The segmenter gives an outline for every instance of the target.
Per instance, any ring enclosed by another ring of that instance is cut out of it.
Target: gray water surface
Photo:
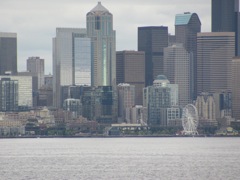
[[[240,179],[240,138],[43,138],[37,139],[0,139],[0,180],[21,179],[78,179],[104,179],[108,180],[113,179],[161,179],[165,180],[170,179],[181,179],[185,180],[200,179],[206,180],[207,179],[219,180],[224,179],[231,179],[235,180]]]

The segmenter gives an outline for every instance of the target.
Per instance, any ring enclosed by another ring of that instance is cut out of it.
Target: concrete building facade
[[[116,62],[117,66],[116,73],[117,84],[121,83],[125,83],[136,86],[135,87],[135,101],[136,105],[142,105],[143,101],[142,97],[143,89],[145,86],[145,53],[141,51],[118,51],[116,56],[117,56]]]
[[[190,88],[190,55],[183,46],[182,44],[175,44],[164,49],[164,75],[167,76],[167,77],[171,84],[178,84],[179,92],[178,98],[179,100],[179,106],[181,107],[185,107],[190,101],[191,103]]]
[[[198,94],[203,92],[214,93],[218,93],[223,91],[227,91],[231,90],[231,67],[232,57],[234,57],[235,41],[235,37],[234,32],[214,32],[210,33],[198,33],[197,38],[197,78],[197,90]]]
[[[126,122],[126,109],[134,106],[135,104],[135,86],[133,85],[120,83],[117,87],[118,97],[118,117],[121,122]]]
[[[40,57],[29,57],[27,60],[27,71],[32,72],[30,73],[35,73],[38,79],[38,89],[40,89],[44,84],[44,59],[40,59]]]
[[[176,43],[182,43],[184,48],[185,48],[190,55],[190,95],[192,100],[196,99],[197,93],[196,91],[197,87],[197,33],[201,32],[201,22],[197,14],[195,13],[186,12],[182,14],[177,14],[175,18],[175,31]]]
[[[240,120],[240,57],[234,57],[232,60],[232,117],[236,119],[236,120]]]

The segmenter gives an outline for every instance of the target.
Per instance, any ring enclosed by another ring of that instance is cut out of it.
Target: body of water
[[[216,180],[227,179],[240,179],[240,138],[46,138],[26,139],[0,139],[0,180],[20,179],[24,180],[31,179],[37,180],[38,179],[92,179],[97,180],[104,179],[108,180],[115,179],[129,179],[133,180],[144,179],[161,179],[165,180],[170,179],[175,179],[192,180],[201,179],[205,180],[210,179]]]

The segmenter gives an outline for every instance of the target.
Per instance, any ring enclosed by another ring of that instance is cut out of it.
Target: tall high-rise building
[[[190,53],[184,48],[182,44],[175,44],[164,49],[164,75],[166,75],[171,84],[178,84],[179,92],[179,106],[182,107],[186,106],[187,104],[191,102],[190,93]]]
[[[118,84],[117,88],[118,94],[118,116],[120,121],[125,121],[126,123],[126,109],[134,106],[135,104],[135,87],[134,85],[126,84],[120,83],[122,84]]]
[[[33,105],[33,97],[32,80],[32,76],[15,76],[3,75],[5,76],[0,76],[0,79],[6,78],[10,78],[13,81],[18,81],[18,105],[21,110],[21,108],[32,107]]]
[[[11,78],[0,78],[0,111],[6,112],[7,111],[17,111],[18,109],[18,81],[16,80],[11,80]]]
[[[88,38],[86,33],[86,29],[74,28],[56,28],[56,36],[53,40],[53,102],[55,107],[61,107],[62,105],[60,99],[60,86],[77,85],[81,85],[85,84],[90,85],[91,73],[91,42],[90,38]]]
[[[235,32],[235,55],[238,56],[240,55],[240,21],[239,4],[239,0],[212,0],[212,32]]]
[[[116,62],[117,65],[116,70],[116,74],[117,84],[122,83],[127,83],[135,86],[135,103],[138,105],[142,105],[143,101],[142,100],[143,89],[145,86],[145,53],[140,51],[118,51],[116,57],[117,55]]]
[[[148,86],[152,85],[153,81],[159,74],[163,74],[163,49],[164,47],[168,47],[168,27],[162,26],[151,26],[149,27],[138,27],[138,51],[144,51],[145,53],[145,78],[146,86]]]
[[[198,94],[203,92],[214,93],[218,93],[223,91],[227,91],[231,90],[231,65],[232,57],[234,57],[235,43],[235,37],[234,32],[213,32],[211,33],[198,33],[197,38],[197,90]]]
[[[240,70],[240,57],[234,57],[232,61],[232,117],[238,120],[240,120]]]
[[[17,34],[15,33],[8,33],[0,32],[0,75],[4,75],[6,71],[7,72],[11,72],[12,75],[16,75],[17,73]]]
[[[190,72],[190,91],[191,99],[196,99],[197,93],[196,91],[197,87],[197,62],[196,64],[197,58],[197,33],[201,32],[201,23],[199,18],[197,14],[193,13],[186,12],[182,14],[177,14],[175,18],[175,31],[176,43],[182,43],[184,47],[190,54],[190,67],[191,65]]]
[[[153,86],[149,86],[145,88],[144,87],[143,100],[143,106],[148,108],[148,125],[153,126],[159,125],[161,126],[165,126],[167,125],[167,121],[166,118],[164,118],[166,110],[171,107],[171,90],[168,86],[169,82],[167,78],[164,76],[160,76],[157,76],[156,80],[158,80],[158,83],[154,83],[154,85]]]
[[[38,89],[40,89],[44,84],[44,59],[40,59],[39,57],[29,57],[27,60],[27,70],[32,73],[33,73],[37,76],[38,80]]]
[[[91,11],[87,13],[86,17],[87,27],[87,34],[90,39],[91,37],[91,49],[92,47],[91,58],[92,65],[91,74],[91,82],[92,86],[111,86],[116,87],[116,51],[115,36],[115,32],[113,29],[113,17],[111,13],[103,6],[102,6],[101,2],[98,2],[97,6],[92,9]]]

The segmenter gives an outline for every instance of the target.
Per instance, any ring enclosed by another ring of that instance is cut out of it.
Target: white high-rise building
[[[38,89],[40,89],[44,84],[44,59],[40,59],[39,57],[29,57],[27,60],[27,70],[32,73],[33,73],[37,76],[38,82]]]
[[[191,68],[190,61],[190,55],[183,46],[182,44],[175,44],[164,49],[164,75],[166,75],[171,84],[178,84],[179,92],[179,97],[178,95],[179,101],[179,107],[183,107],[189,103],[190,103],[190,66]]]
[[[60,102],[60,92],[61,86],[75,85],[90,85],[91,83],[91,44],[90,38],[87,37],[86,33],[86,29],[74,28],[56,28],[56,36],[53,40],[53,102],[55,107],[61,107],[62,105]]]
[[[101,2],[98,2],[97,6],[93,8],[90,12],[88,12],[86,17],[87,19],[87,34],[90,39],[91,37],[92,56],[91,54],[92,60],[91,58],[92,63],[91,80],[92,86],[111,86],[116,87],[116,51],[115,36],[115,32],[113,29],[113,17],[111,13],[107,9],[101,5]]]

